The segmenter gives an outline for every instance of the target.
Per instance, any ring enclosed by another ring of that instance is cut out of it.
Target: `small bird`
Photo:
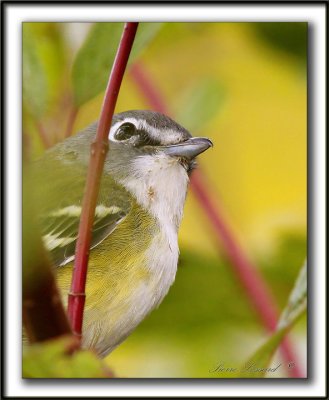
[[[127,337],[145,317],[152,310],[161,303],[175,279],[179,252],[177,236],[182,217],[190,174],[195,165],[195,157],[213,145],[208,138],[192,137],[188,131],[167,116],[148,110],[133,110],[114,115],[108,137],[110,148],[106,158],[94,219],[86,289],[86,301],[84,314],[82,348],[94,348],[100,357],[105,357]],[[49,251],[56,266],[56,277],[65,305],[70,287],[74,256],[91,143],[95,136],[98,123],[94,123],[83,131],[67,139],[45,152],[42,158],[34,163],[35,177],[42,202],[40,206],[41,225],[44,245]]]

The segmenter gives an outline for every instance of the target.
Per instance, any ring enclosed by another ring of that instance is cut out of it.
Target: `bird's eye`
[[[130,138],[136,134],[136,128],[134,124],[128,122],[123,124],[118,128],[118,129],[115,134],[115,139],[120,141],[129,139]]]

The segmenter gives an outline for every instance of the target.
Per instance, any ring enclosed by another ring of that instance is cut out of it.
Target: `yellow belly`
[[[154,307],[161,301],[174,279],[177,263],[176,254],[171,263],[175,267],[168,270],[170,275],[166,276],[166,260],[172,256],[172,252],[166,239],[153,218],[136,205],[131,212],[112,234],[107,237],[96,249],[91,250],[89,264],[86,291],[86,299],[83,328],[83,347],[87,348],[92,347],[102,356],[106,355],[129,335],[129,334]],[[70,287],[72,270],[72,262],[57,269],[57,280],[63,296],[63,302],[67,304],[67,295]],[[152,255],[146,250],[152,247],[159,250],[161,257],[157,257],[157,250],[153,251]]]

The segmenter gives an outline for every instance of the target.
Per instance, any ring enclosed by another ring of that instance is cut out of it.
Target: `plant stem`
[[[141,92],[152,108],[153,109],[158,111],[164,114],[169,114],[166,103],[160,94],[158,88],[154,84],[149,77],[149,75],[143,67],[141,63],[135,63],[130,66],[129,72],[135,82],[139,88]]]
[[[206,178],[200,170],[193,172],[191,183],[191,188],[216,235],[215,236],[216,244],[222,248],[230,263],[239,281],[244,288],[250,301],[254,306],[264,326],[271,332],[275,329],[278,318],[278,313],[275,301],[272,296],[268,287],[256,268],[249,259],[247,255],[238,243],[231,229],[223,216],[224,214],[223,210],[219,207],[218,202],[214,203],[211,199],[211,193],[215,197],[205,185]],[[145,98],[153,109],[165,114],[169,113],[167,107],[158,89],[150,78],[149,72],[146,73],[141,63],[134,63],[130,69],[130,73],[136,84]],[[287,370],[291,377],[301,377],[302,373],[298,367],[292,347],[287,337],[283,341],[281,347],[282,354],[287,362],[295,362],[295,368]]]
[[[88,171],[79,229],[70,293],[68,297],[68,314],[71,324],[73,332],[77,337],[81,338],[82,332],[84,304],[85,304],[85,291],[87,270],[94,215],[101,177],[108,148],[108,140],[107,136],[109,131],[120,87],[134,40],[138,25],[138,23],[126,23],[123,32],[109,79],[104,98],[95,140],[91,146],[91,156]]]

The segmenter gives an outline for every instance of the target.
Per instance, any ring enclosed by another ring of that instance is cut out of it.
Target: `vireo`
[[[82,344],[83,348],[93,348],[103,358],[124,340],[152,309],[160,304],[175,279],[179,252],[177,236],[182,216],[190,174],[195,163],[195,157],[213,145],[209,139],[192,137],[189,132],[167,116],[151,111],[133,110],[114,115],[109,135],[110,150],[107,155],[94,220],[87,281]],[[45,152],[44,156],[34,163],[35,176],[40,196],[43,200],[40,209],[42,232],[44,244],[51,254],[55,265],[58,283],[65,305],[70,286],[74,256],[91,143],[95,135],[97,122],[83,131],[67,139]]]

